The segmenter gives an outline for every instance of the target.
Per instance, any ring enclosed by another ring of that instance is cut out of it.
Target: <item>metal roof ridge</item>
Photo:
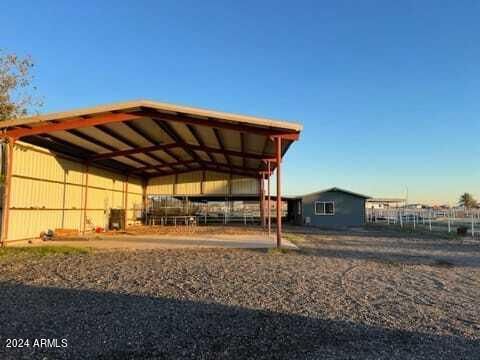
[[[357,193],[347,190],[336,187],[333,187],[322,190],[305,194],[300,196],[301,197],[305,197],[307,196],[319,194],[331,191],[336,191],[341,192],[355,196],[360,197],[367,199],[369,199],[372,197]]]
[[[114,111],[133,109],[139,107],[143,107],[152,108],[158,111],[167,111],[183,113],[190,115],[202,117],[210,117],[219,120],[244,123],[266,127],[277,127],[300,132],[303,128],[303,125],[297,122],[274,119],[219,111],[155,101],[144,99],[137,99],[128,101],[104,104],[88,107],[78,108],[71,110],[52,112],[8,120],[0,122],[0,129],[25,124],[41,123],[45,121],[58,120],[81,116],[97,114]]]

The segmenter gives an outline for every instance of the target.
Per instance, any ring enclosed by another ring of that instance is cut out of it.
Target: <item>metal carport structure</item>
[[[59,155],[74,159],[85,166],[86,183],[85,192],[89,189],[88,182],[89,169],[95,167],[109,170],[130,177],[141,178],[145,188],[150,179],[166,176],[179,176],[184,173],[213,171],[224,174],[259,179],[261,207],[263,211],[265,198],[264,179],[269,179],[274,170],[277,175],[277,203],[281,202],[281,159],[292,143],[298,139],[303,126],[295,123],[207,110],[150,101],[140,100],[5,121],[0,124],[2,140],[8,145],[4,174],[4,196],[2,216],[2,245],[8,237],[9,216],[12,185],[13,148],[17,141],[38,146]],[[281,228],[280,203],[277,209],[277,243],[281,245]],[[88,195],[84,194],[84,222],[86,218]],[[264,210],[262,220],[265,225]]]

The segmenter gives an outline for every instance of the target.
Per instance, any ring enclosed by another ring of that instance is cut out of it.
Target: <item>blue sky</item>
[[[342,187],[373,196],[404,196],[408,186],[410,201],[454,204],[462,192],[468,191],[480,198],[480,20],[480,2],[476,1],[227,1],[40,1],[3,0],[0,5],[0,47],[8,51],[31,55],[35,61],[35,82],[45,101],[44,112],[125,100],[143,98],[302,122],[305,127],[301,140],[292,147],[285,159],[285,189],[288,194],[301,194],[332,186]]]

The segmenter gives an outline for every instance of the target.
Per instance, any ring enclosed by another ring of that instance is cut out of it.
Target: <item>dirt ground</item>
[[[245,249],[168,249],[133,251],[99,251],[40,255],[27,252],[0,255],[0,358],[66,357],[71,358],[191,358],[210,359],[253,358],[276,359],[478,359],[480,351],[480,245],[478,241],[433,238],[371,229],[331,232],[291,228],[286,236],[301,249],[284,253],[274,251]],[[67,348],[8,348],[4,346],[7,338],[43,338],[68,339]]]

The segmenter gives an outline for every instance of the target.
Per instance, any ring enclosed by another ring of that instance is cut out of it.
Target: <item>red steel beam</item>
[[[10,138],[18,139],[27,136],[36,135],[54,132],[87,127],[108,123],[123,122],[142,118],[142,116],[124,113],[108,113],[110,114],[100,115],[89,118],[78,117],[73,119],[60,122],[52,123],[52,122],[30,128],[15,128],[11,130],[7,130],[3,135]]]
[[[147,141],[154,145],[161,145],[161,143],[157,141],[154,137],[152,137],[150,133],[135,125],[128,122],[124,124],[137,134],[143,138]],[[182,160],[175,154],[168,149],[163,149],[164,152],[177,161],[178,161]]]
[[[164,150],[168,149],[177,148],[181,145],[174,143],[170,144],[165,144],[155,145],[144,147],[139,147],[126,150],[121,150],[104,153],[92,156],[91,159],[92,161],[96,160],[105,159],[121,156],[125,156],[134,154],[143,153],[147,153],[159,150]]]
[[[203,164],[213,166],[229,168],[233,169],[257,172],[262,169],[250,167],[244,167],[232,166],[225,164],[220,164],[216,162],[204,161],[201,163],[195,160],[188,160],[186,161],[181,161],[173,163],[168,163],[165,165],[158,166],[156,165],[151,165],[143,167],[136,168],[133,172],[141,172],[147,170],[155,169],[163,167],[169,167],[173,169],[172,167],[177,166],[182,166],[194,164],[198,164],[200,166]]]
[[[181,161],[170,163],[166,163],[159,166],[153,165],[151,165],[137,168],[132,172],[141,172],[147,170],[155,169],[163,167],[168,167],[172,169],[173,170],[175,170],[174,166],[185,166],[194,164],[198,164],[198,161],[194,160],[187,160],[185,161]]]
[[[161,150],[176,148],[179,148],[202,151],[206,152],[223,154],[241,157],[243,156],[247,158],[262,160],[266,160],[268,159],[272,160],[275,158],[266,156],[263,154],[257,154],[244,152],[244,153],[238,151],[230,150],[224,150],[205,146],[189,144],[184,142],[179,142],[175,143],[156,145],[145,147],[141,147],[125,150],[109,152],[110,153],[104,153],[92,156],[91,160],[105,159],[120,156],[130,155],[140,153],[146,153],[154,151]]]
[[[95,138],[87,134],[85,134],[75,129],[70,129],[72,130],[67,130],[67,132],[73,135],[93,144],[104,148],[110,151],[119,151],[118,149],[111,145],[105,142]],[[142,165],[149,165],[149,163],[131,156],[125,156],[129,159]]]
[[[223,140],[219,131],[217,128],[213,128],[213,131],[220,148],[221,149],[228,164],[231,166],[231,160],[229,156],[225,154],[225,146]]]
[[[256,173],[253,173],[241,171],[229,170],[217,168],[207,166],[207,167],[203,168],[180,170],[175,172],[165,173],[155,173],[149,174],[148,178],[156,177],[174,175],[197,171],[202,171],[204,170],[209,171],[213,171],[222,173],[235,175],[252,178],[258,178],[260,174]]]
[[[116,132],[104,125],[98,125],[94,127],[102,132],[119,141],[125,144],[130,147],[134,148],[138,146],[138,144],[137,144],[121,134],[120,134]],[[153,159],[163,165],[169,165],[164,160],[154,154],[148,154],[147,156]]]
[[[255,175],[253,176],[257,177],[260,175],[258,169],[248,170],[243,168],[235,167],[237,166],[232,166],[221,164],[213,164],[206,163],[202,164],[207,168],[212,169],[225,169],[228,171],[235,171],[241,173]]]
[[[182,137],[170,124],[164,121],[161,121],[157,119],[153,119],[157,126],[163,130],[174,142],[181,144],[186,144],[185,140]],[[201,163],[203,161],[196,152],[192,150],[189,146],[182,146],[182,148],[192,159],[196,160]]]
[[[188,128],[192,135],[201,147],[202,146],[206,146],[206,145],[196,127],[192,126],[191,124],[187,124],[186,127]],[[208,153],[205,153],[211,162],[216,162],[212,155],[211,154],[207,152]]]

